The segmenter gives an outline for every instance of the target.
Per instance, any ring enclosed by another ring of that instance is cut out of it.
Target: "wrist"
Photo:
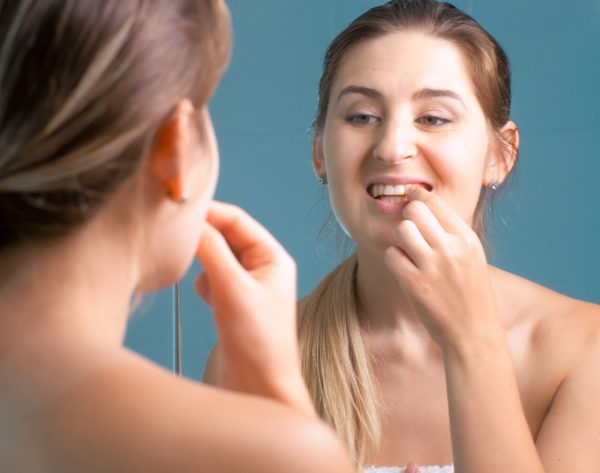
[[[317,417],[316,411],[307,387],[300,373],[293,375],[280,380],[273,388],[273,397],[284,403],[299,412],[309,417]]]
[[[500,330],[495,331],[491,331],[475,336],[462,337],[462,338],[457,337],[451,340],[446,340],[441,346],[444,358],[446,364],[469,364],[476,362],[487,364],[487,360],[496,360],[504,354],[510,356],[505,333]]]

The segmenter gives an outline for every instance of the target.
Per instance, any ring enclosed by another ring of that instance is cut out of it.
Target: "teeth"
[[[391,203],[399,203],[405,201],[405,196],[395,195],[393,196],[382,196],[378,199],[384,201]]]
[[[396,185],[396,186],[380,184],[373,184],[371,191],[371,195],[376,198],[383,196],[406,196],[406,190],[405,185]]]

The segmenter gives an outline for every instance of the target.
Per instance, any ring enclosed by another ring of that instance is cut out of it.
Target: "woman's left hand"
[[[443,349],[465,340],[500,333],[501,329],[497,315],[495,296],[492,289],[484,249],[477,235],[442,198],[420,187],[413,187],[408,192],[409,201],[403,210],[403,220],[398,224],[395,234],[395,244],[386,250],[385,259],[387,265],[398,280],[407,298],[432,337]]]

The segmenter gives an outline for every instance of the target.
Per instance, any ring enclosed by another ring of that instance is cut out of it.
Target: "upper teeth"
[[[406,190],[405,185],[399,184],[401,185],[395,185],[374,184],[371,189],[371,194],[373,197],[401,195],[402,196],[406,195]]]

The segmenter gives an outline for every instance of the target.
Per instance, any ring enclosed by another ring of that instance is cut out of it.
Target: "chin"
[[[167,264],[158,264],[148,268],[148,274],[140,279],[138,286],[138,292],[155,292],[172,286],[182,279],[190,268],[193,261],[193,253],[187,258],[180,258],[179,261],[171,261]]]
[[[356,251],[372,255],[383,258],[385,252],[389,247],[394,245],[394,240],[391,232],[385,233],[381,232],[376,235],[363,235],[361,239],[358,240],[354,239]]]

